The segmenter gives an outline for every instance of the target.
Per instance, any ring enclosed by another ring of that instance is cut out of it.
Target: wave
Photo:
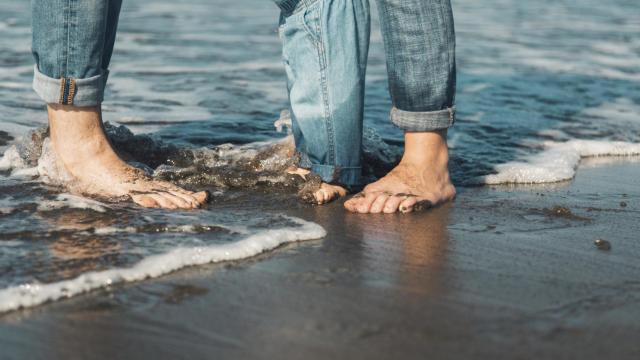
[[[287,218],[300,226],[264,230],[232,243],[197,247],[175,248],[165,253],[148,256],[131,267],[127,268],[117,268],[101,271],[85,273],[73,279],[44,284],[35,282],[10,287],[0,290],[0,313],[39,305],[48,302],[71,297],[101,288],[108,287],[119,283],[134,282],[161,276],[189,266],[200,265],[246,259],[276,248],[284,244],[293,242],[317,239],[324,237],[327,232],[319,225],[299,219]]]
[[[589,157],[624,156],[635,156],[640,155],[640,143],[633,143],[616,141],[574,140],[563,142],[554,142],[550,141],[544,142],[545,150],[539,153],[530,156],[521,161],[514,161],[494,166],[497,173],[485,176],[482,182],[489,185],[502,184],[533,184],[550,183],[564,181],[574,178],[578,166],[582,158]]]

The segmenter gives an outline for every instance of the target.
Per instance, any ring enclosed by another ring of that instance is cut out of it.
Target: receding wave
[[[300,226],[264,230],[232,243],[206,246],[174,248],[165,253],[148,256],[130,268],[113,268],[108,270],[93,272],[88,272],[72,279],[45,284],[33,282],[10,287],[0,290],[0,313],[38,305],[51,301],[72,297],[93,290],[125,282],[132,282],[157,277],[190,266],[245,259],[276,248],[287,243],[321,238],[326,235],[325,230],[317,224],[293,218],[289,218]]]

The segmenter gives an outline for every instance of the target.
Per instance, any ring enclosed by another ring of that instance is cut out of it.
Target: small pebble
[[[601,239],[596,239],[594,242],[595,245],[599,250],[608,251],[611,249],[611,245],[609,241]]]

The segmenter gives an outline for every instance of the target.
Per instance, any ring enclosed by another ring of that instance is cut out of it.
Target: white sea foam
[[[319,225],[299,219],[290,218],[301,226],[285,228],[265,230],[233,243],[189,248],[175,248],[163,254],[148,256],[130,268],[115,268],[109,270],[85,273],[73,279],[48,284],[34,283],[24,284],[7,288],[0,290],[0,313],[38,305],[48,302],[70,297],[104,287],[120,283],[138,281],[163,275],[185,267],[220,262],[245,259],[273,249],[286,243],[323,238],[326,234],[325,230]]]
[[[623,156],[640,156],[640,143],[587,140],[572,140],[565,142],[544,142],[546,150],[520,161],[509,162],[495,166],[496,174],[484,176],[483,183],[488,184],[526,184],[559,182],[572,179],[580,162],[581,158],[588,157]]]
[[[86,198],[69,194],[58,194],[55,200],[42,200],[38,206],[38,211],[50,211],[65,208],[88,209],[103,213],[107,211],[108,207],[106,204]]]
[[[14,169],[21,168],[25,167],[25,164],[16,146],[13,145],[7,149],[0,160],[0,171],[6,171]]]
[[[48,184],[55,185],[63,185],[71,182],[73,178],[64,167],[58,162],[49,137],[43,140],[42,148],[42,152],[37,165],[38,172],[41,181]]]

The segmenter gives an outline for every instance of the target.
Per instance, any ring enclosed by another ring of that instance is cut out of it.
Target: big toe
[[[345,209],[346,209],[351,212],[357,212],[357,210],[358,206],[364,197],[365,195],[362,193],[360,193],[355,195],[346,201],[345,201],[344,205]]]
[[[334,200],[347,194],[347,191],[343,188],[339,186],[336,186],[323,183],[320,189],[313,194],[318,204],[325,204]]]

